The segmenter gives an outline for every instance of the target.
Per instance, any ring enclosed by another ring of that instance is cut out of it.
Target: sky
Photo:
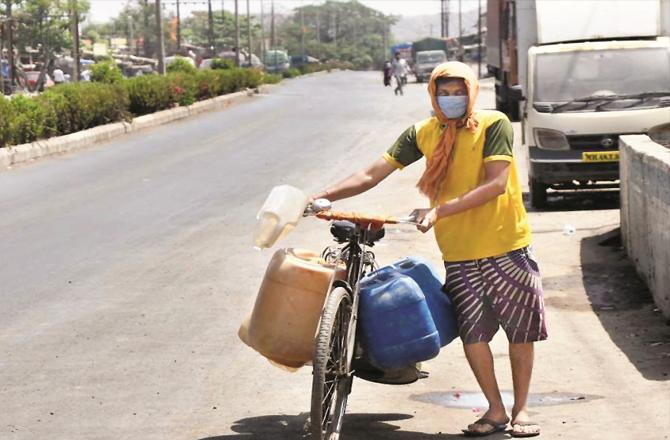
[[[409,16],[414,15],[439,14],[440,10],[440,0],[435,0],[358,0],[367,6],[378,10],[386,14],[403,15]],[[128,0],[90,0],[91,8],[89,15],[90,20],[96,22],[104,22],[117,15],[128,2]],[[295,7],[305,4],[325,3],[323,0],[274,0],[276,13],[288,13]],[[207,0],[180,0],[180,10],[184,16],[194,10],[207,10]],[[254,0],[250,0],[250,8],[252,15],[260,10],[261,1],[265,11],[269,12],[272,0]],[[476,8],[479,0],[461,0],[463,11]],[[167,11],[175,9],[175,0],[162,0]],[[223,5],[227,11],[234,11],[234,0],[224,0]],[[246,13],[246,0],[239,0],[239,13]],[[212,0],[213,10],[220,10],[222,4],[221,0]],[[450,10],[457,11],[459,0],[450,0]],[[487,1],[482,0],[484,8]]]

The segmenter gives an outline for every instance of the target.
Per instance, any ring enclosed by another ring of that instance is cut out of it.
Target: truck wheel
[[[529,178],[530,201],[533,208],[540,209],[545,208],[547,204],[547,185],[534,178]]]

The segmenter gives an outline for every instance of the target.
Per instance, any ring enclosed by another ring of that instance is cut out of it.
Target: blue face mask
[[[445,116],[449,119],[458,119],[465,115],[467,108],[469,100],[468,96],[437,96],[438,105]]]

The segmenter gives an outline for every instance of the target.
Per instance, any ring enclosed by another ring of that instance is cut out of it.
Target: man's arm
[[[393,172],[397,169],[383,158],[379,158],[369,166],[355,173],[335,184],[318,193],[312,195],[312,199],[325,198],[331,201],[334,201],[354,196],[364,192],[374,187]]]
[[[485,177],[482,183],[474,189],[463,195],[449,201],[430,210],[417,210],[417,221],[421,224],[417,227],[423,232],[430,230],[439,219],[459,213],[482,205],[492,200],[505,193],[509,174],[510,162],[502,160],[494,160],[484,164],[485,172]]]

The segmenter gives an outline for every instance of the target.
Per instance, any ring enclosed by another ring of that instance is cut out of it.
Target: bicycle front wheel
[[[339,287],[332,290],[327,299],[322,316],[316,340],[313,364],[312,398],[311,405],[311,431],[313,440],[338,440],[352,379],[349,373],[348,356],[348,333],[352,312],[352,303],[350,295],[346,289]]]

